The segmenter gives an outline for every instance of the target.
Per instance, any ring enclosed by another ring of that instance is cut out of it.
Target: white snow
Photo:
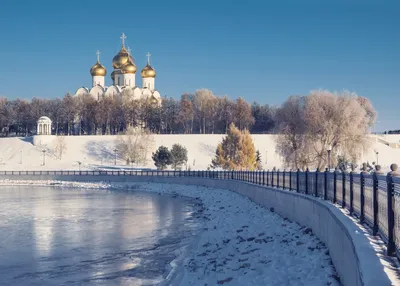
[[[82,170],[98,169],[129,168],[122,158],[117,157],[117,166],[114,166],[115,155],[113,151],[115,147],[116,136],[66,136],[65,139],[67,148],[60,161],[54,154],[54,143],[56,136],[44,135],[32,137],[0,138],[0,170],[78,170],[80,161]],[[193,170],[204,170],[209,166],[214,156],[217,145],[224,138],[223,134],[215,135],[207,134],[205,135],[154,135],[155,141],[152,152],[161,145],[171,148],[173,144],[178,143],[186,147],[188,151],[188,166]],[[374,150],[379,152],[378,159],[384,171],[388,171],[391,163],[400,163],[400,150],[394,142],[399,142],[400,135],[380,136],[371,135],[371,148],[362,154],[362,161],[372,162],[377,160]],[[275,168],[283,169],[282,159],[275,152],[275,135],[252,135],[256,148],[260,151],[264,170]],[[149,155],[149,162],[144,166],[133,166],[137,168],[155,168]],[[46,149],[45,163],[43,167],[43,149]],[[390,147],[384,144],[393,144]],[[34,140],[37,146],[33,145]]]
[[[297,285],[339,285],[335,278],[335,272],[326,246],[313,235],[311,230],[289,221],[247,199],[240,195],[226,190],[212,189],[203,187],[166,184],[142,183],[89,183],[46,181],[21,181],[1,180],[0,185],[12,185],[17,184],[28,185],[32,184],[45,185],[58,185],[62,187],[134,189],[138,188],[151,192],[176,196],[185,196],[199,199],[203,203],[204,209],[201,219],[203,223],[203,231],[194,240],[193,245],[187,250],[181,263],[177,259],[178,265],[171,265],[174,270],[170,276],[175,279],[172,285]]]

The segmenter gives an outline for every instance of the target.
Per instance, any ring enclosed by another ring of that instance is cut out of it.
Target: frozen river
[[[153,285],[161,281],[169,271],[169,265],[179,254],[181,247],[187,245],[198,228],[193,213],[195,209],[193,201],[187,201],[176,198],[138,191],[133,192],[96,190],[49,188],[51,187],[16,186],[0,188],[0,285]]]

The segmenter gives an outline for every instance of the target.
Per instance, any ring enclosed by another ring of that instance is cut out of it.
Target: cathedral
[[[124,33],[121,35],[122,45],[121,50],[114,57],[112,61],[112,65],[114,69],[111,74],[111,78],[113,82],[113,86],[105,86],[105,77],[107,73],[106,69],[100,62],[100,52],[97,50],[97,61],[94,66],[89,70],[92,77],[92,88],[82,87],[77,90],[75,94],[77,96],[83,94],[89,94],[98,100],[105,96],[116,96],[122,93],[123,91],[128,93],[134,99],[146,99],[153,103],[160,104],[161,100],[160,93],[155,88],[155,83],[156,71],[150,64],[150,53],[147,54],[147,64],[141,71],[140,75],[142,79],[142,83],[141,87],[136,85],[136,74],[137,68],[134,60],[130,53],[130,49],[125,47],[125,39],[127,38]]]

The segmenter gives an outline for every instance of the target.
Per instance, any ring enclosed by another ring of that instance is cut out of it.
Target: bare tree
[[[207,121],[214,121],[216,114],[216,106],[217,100],[214,94],[210,90],[206,89],[199,89],[201,90],[196,90],[193,101],[196,112],[197,117],[199,121],[200,133],[206,134],[206,126],[213,126]]]
[[[236,124],[240,130],[249,129],[255,123],[253,115],[252,117],[252,113],[251,106],[241,97],[236,100],[235,110],[234,114],[235,116],[235,120]]]
[[[153,148],[154,142],[154,138],[152,134],[147,130],[142,128],[129,126],[126,131],[123,135],[118,135],[116,143],[117,148],[124,158],[128,164],[133,163],[144,165],[147,163],[151,149]]]
[[[223,97],[218,99],[218,106],[217,104],[219,120],[221,122],[222,128],[220,129],[224,130],[225,134],[228,130],[229,125],[234,121],[234,116],[235,104],[226,96]]]
[[[375,119],[375,112],[370,104],[359,104],[364,102],[356,94],[345,91],[338,93],[332,93],[322,90],[313,91],[306,97],[290,97],[277,112],[277,117],[280,122],[280,135],[277,141],[277,151],[284,159],[288,166],[298,168],[316,168],[321,169],[327,165],[328,157],[327,149],[331,148],[332,162],[334,166],[339,155],[352,162],[358,160],[363,149],[367,148],[369,143],[367,136],[368,130]]]
[[[67,144],[64,136],[56,136],[55,140],[53,142],[53,146],[54,152],[56,156],[59,160],[61,160],[64,153],[67,149]]]
[[[179,112],[177,117],[177,121],[183,125],[183,130],[184,134],[191,134],[193,131],[194,111],[193,103],[190,99],[190,95],[188,94],[183,94],[181,98],[179,108]]]

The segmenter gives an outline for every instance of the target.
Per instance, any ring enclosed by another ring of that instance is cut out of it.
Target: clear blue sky
[[[0,95],[11,98],[62,97],[68,92],[73,93],[79,87],[92,85],[89,70],[96,60],[96,50],[101,50],[101,61],[107,68],[106,84],[110,84],[111,60],[120,48],[120,35],[124,32],[139,70],[146,64],[146,52],[152,53],[152,64],[157,69],[156,88],[164,95],[179,98],[182,93],[195,91],[200,88],[209,88],[217,95],[227,95],[232,98],[243,97],[247,100],[278,105],[292,94],[307,94],[310,90],[321,88],[333,91],[347,89],[369,98],[380,115],[375,130],[400,129],[399,109],[400,105],[400,1],[360,1],[356,0],[316,1],[216,0],[186,1],[108,1],[2,0],[0,6]]]

